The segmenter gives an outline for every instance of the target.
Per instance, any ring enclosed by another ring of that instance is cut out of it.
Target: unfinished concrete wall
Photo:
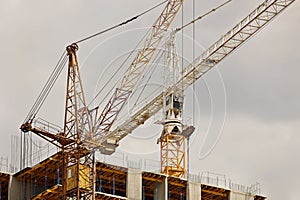
[[[188,189],[187,200],[201,200],[201,184],[199,183],[194,182],[190,181],[188,183]]]
[[[228,199],[233,200],[254,200],[254,196],[251,195],[246,193],[238,192],[234,191],[230,191],[230,198]]]
[[[127,183],[126,188],[127,194],[127,198],[131,200],[141,200],[142,198],[142,172],[138,170],[129,168],[128,170],[127,177]]]

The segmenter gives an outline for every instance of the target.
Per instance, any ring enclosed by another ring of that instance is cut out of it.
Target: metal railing
[[[238,184],[233,182],[224,175],[208,172],[203,172],[205,173],[197,174],[188,174],[188,180],[195,182],[223,188],[235,191],[237,191],[253,195],[256,195],[261,193],[260,183],[256,182],[256,183],[249,186],[241,185],[243,184]]]

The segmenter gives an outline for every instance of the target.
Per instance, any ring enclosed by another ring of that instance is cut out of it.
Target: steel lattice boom
[[[102,138],[109,133],[110,128],[116,119],[119,113],[127,101],[133,90],[136,86],[147,65],[152,57],[164,35],[171,24],[173,22],[174,18],[181,7],[183,0],[169,0],[166,6],[161,14],[155,22],[149,34],[145,39],[143,47],[138,52],[136,56],[130,66],[125,73],[120,86],[116,89],[113,95],[99,117],[96,117],[97,120],[94,127],[93,132],[95,135],[95,141],[103,141]]]
[[[243,44],[279,14],[296,0],[266,0],[232,29],[230,30],[215,43],[189,65],[184,69],[182,78],[175,84],[157,96],[118,127],[107,135],[105,136],[104,141],[119,141],[143,123],[152,116],[162,109],[163,105],[163,99],[164,93],[168,93],[178,86],[182,87],[185,90],[197,80],[200,78],[217,64]],[[113,148],[111,144],[108,148]]]

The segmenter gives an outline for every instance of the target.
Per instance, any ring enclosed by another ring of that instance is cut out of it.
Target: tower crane
[[[166,5],[162,12],[153,25],[143,44],[142,48],[138,51],[136,56],[126,72],[120,86],[116,89],[112,97],[99,116],[97,107],[95,116],[86,105],[76,53],[79,46],[75,43],[68,46],[66,50],[67,54],[63,56],[63,62],[67,56],[69,58],[68,67],[66,97],[64,124],[64,130],[60,133],[52,133],[33,126],[33,121],[34,115],[30,115],[21,126],[21,129],[24,133],[30,131],[45,139],[60,148],[63,156],[62,177],[62,199],[72,198],[73,199],[86,199],[90,198],[95,199],[95,177],[94,154],[95,150],[102,146],[102,138],[108,134],[112,125],[131,94],[147,65],[151,59],[156,49],[170,26],[183,3],[184,0],[168,0]],[[34,104],[33,109],[36,109],[40,105]]]
[[[182,75],[179,80],[155,97],[148,103],[133,114],[116,128],[103,138],[103,141],[106,141],[102,149],[108,148],[114,150],[118,146],[118,142],[131,133],[148,119],[160,111],[164,106],[164,97],[177,89],[175,88],[180,88],[184,91],[230,54],[236,50],[270,22],[279,14],[292,4],[295,0],[266,0],[261,4],[247,16],[243,19],[235,26],[227,32],[217,41],[186,67],[185,67],[181,73]],[[164,166],[165,168],[174,169],[168,175],[174,175],[174,171],[182,171],[181,161],[177,158],[178,162],[174,165],[172,164]],[[173,154],[165,154],[161,151],[161,163]],[[108,141],[117,141],[116,145],[110,144],[110,146],[107,145]],[[184,169],[184,173],[177,173],[178,176],[184,177],[187,169]],[[160,172],[166,172],[163,168]],[[178,165],[177,169],[173,167]],[[107,151],[101,151],[105,153]]]
[[[146,67],[183,3],[183,0],[168,0],[166,5],[163,11],[155,22],[149,34],[146,38],[142,47],[125,73],[120,85],[115,91],[102,112],[98,112],[99,108],[96,108],[94,112],[88,108],[86,104],[78,64],[76,53],[78,49],[78,45],[74,43],[67,47],[66,55],[63,55],[62,63],[68,58],[68,70],[65,109],[64,128],[62,133],[52,133],[33,126],[32,122],[34,115],[28,118],[21,126],[21,131],[26,132],[31,131],[55,145],[61,149],[63,157],[63,165],[61,170],[62,178],[62,199],[95,199],[95,182],[94,151],[99,150],[104,154],[110,154],[114,153],[120,141],[148,119],[155,114],[165,106],[165,111],[169,117],[165,119],[164,126],[161,139],[160,137],[161,144],[169,145],[180,138],[184,141],[186,136],[183,130],[182,121],[180,117],[182,110],[180,106],[183,92],[186,89],[241,45],[243,44],[275,17],[296,0],[266,0],[232,29],[222,36],[221,38],[190,64],[183,69],[181,77],[177,77],[168,88],[132,115],[123,123],[113,130],[111,130],[112,126],[137,84]],[[185,156],[171,164],[166,161],[161,170],[163,173],[180,177],[186,176],[186,169],[185,165],[181,165],[182,161],[186,163]],[[169,97],[175,103],[180,103],[172,105],[166,102]],[[163,154],[161,160],[165,160],[169,153]],[[181,151],[185,154],[186,148],[183,144]],[[74,180],[72,185],[69,181],[70,177]],[[180,92],[174,92],[177,88],[181,88]],[[175,119],[175,123],[171,122],[171,118]]]

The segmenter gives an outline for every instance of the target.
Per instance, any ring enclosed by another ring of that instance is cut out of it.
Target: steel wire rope
[[[158,63],[161,58],[163,54],[162,53],[163,50],[161,48],[158,54],[157,52],[155,59],[156,63],[156,66],[153,68],[152,69],[151,75],[149,76],[147,82],[145,83],[148,83],[151,78],[151,77],[153,74],[155,69],[158,67],[159,63]],[[139,102],[138,104],[138,100],[140,99],[142,93],[147,85],[145,84],[143,87],[143,88],[139,95],[137,100],[136,101],[134,105],[130,110],[131,113],[134,109],[136,107],[140,105],[145,102]],[[155,94],[155,92],[159,91],[160,87],[161,88],[163,87],[161,86],[155,90],[147,96],[144,98],[146,99]],[[147,71],[145,75],[144,74],[142,79],[146,77],[144,76],[147,76],[151,69]],[[126,117],[123,117],[118,120],[120,120]],[[164,40],[167,41],[167,39]]]
[[[64,59],[65,53],[65,51],[64,51],[58,62],[56,66],[49,77],[45,85],[39,95],[36,101],[32,107],[25,121],[29,120],[30,116],[31,118],[34,113],[35,113],[38,106],[46,90],[49,86],[50,82],[52,82],[54,74],[55,75],[57,71],[57,70],[59,67],[61,63],[62,59]]]
[[[187,24],[183,25],[183,21],[184,15],[183,8],[182,11],[182,25],[181,27],[176,29],[175,31],[177,32],[182,31],[183,31],[183,28],[187,27],[189,25],[193,24],[193,42],[195,41],[195,28],[194,26],[195,22],[210,14],[215,11],[224,6],[233,0],[229,0],[215,8],[214,8],[210,11],[206,13],[205,14],[200,16],[195,19],[195,15],[194,10],[196,8],[193,8],[193,20]],[[193,58],[194,60],[195,54],[195,46],[193,43]],[[183,38],[181,38],[182,40],[182,60],[183,58]],[[138,104],[137,103],[138,100],[137,100],[134,105],[132,109],[130,110],[133,110],[135,106],[140,105]],[[195,6],[195,2],[193,2],[193,6]],[[145,85],[144,88],[143,87],[142,91],[145,89]],[[193,101],[193,107],[195,103]],[[182,63],[182,68],[183,66],[183,60]],[[140,98],[141,92],[138,99]],[[183,36],[183,32],[182,32],[182,36]],[[147,84],[149,80],[150,79],[148,79]],[[155,69],[157,67],[156,65]],[[150,76],[149,78],[151,78]],[[183,72],[183,69],[182,70]]]
[[[181,69],[183,73],[184,56],[184,30],[183,28],[179,29],[177,28],[175,31],[175,33],[180,31],[181,29]],[[184,7],[182,7],[182,11],[181,15],[182,13],[181,20],[181,27],[183,27],[184,21]],[[185,91],[184,90],[184,84],[182,80],[181,82],[181,92]],[[181,73],[182,77],[180,78],[183,79],[183,75],[185,74]]]
[[[160,6],[166,2],[168,1],[166,0],[162,2],[155,6],[128,20],[119,24],[102,31],[101,31],[86,38],[80,40],[76,42],[77,44],[81,42],[85,41],[92,38],[109,31],[113,29],[128,23],[149,12]],[[95,100],[102,92],[112,80],[124,65],[132,55],[133,53],[138,47],[149,33],[151,29],[149,27],[149,29],[136,46],[135,48],[128,56],[124,61],[113,75],[109,80],[101,89],[90,102],[88,106],[90,106]],[[112,89],[116,87],[117,83],[121,80],[122,76],[114,85],[115,86],[111,87]],[[104,102],[105,98],[103,98],[98,105],[98,106]],[[110,92],[109,92],[104,96],[108,96]]]
[[[44,101],[45,100],[54,84],[54,83],[61,72],[67,57],[66,51],[64,51],[54,69],[48,79],[42,90],[39,95],[37,99],[31,108],[24,122],[26,122],[29,120],[33,120],[31,119],[35,117],[34,116],[39,110]]]
[[[111,78],[101,89],[91,101],[89,104],[89,106],[92,104],[95,99],[96,99],[112,80],[115,76],[123,66],[128,60],[131,56],[134,51],[136,50],[139,45],[143,40],[146,36],[150,30],[149,28],[149,30],[145,35],[141,41],[140,41],[136,47],[125,60],[118,69],[113,75]],[[198,17],[187,24],[183,25],[183,19],[182,20],[182,25],[181,27],[176,29],[176,32],[178,32],[189,25],[192,24],[213,12],[226,5],[227,4],[233,0],[229,0],[224,3],[215,8],[214,8],[210,11]],[[167,1],[165,1],[155,6],[157,7],[166,2]],[[116,88],[115,87],[117,84],[116,82],[112,88]],[[102,100],[99,104],[99,105],[103,103],[104,100]],[[85,40],[79,40],[81,41],[77,41],[77,43],[78,43]],[[99,35],[100,34],[96,34],[92,35],[95,36]],[[111,92],[109,92],[104,96],[106,96]],[[151,9],[149,9],[149,11],[153,9],[155,9],[153,8]],[[182,18],[183,18],[183,14],[182,13]],[[182,61],[182,65],[183,67],[183,63]],[[117,82],[121,80],[119,78],[119,80]],[[89,37],[90,39],[92,36]],[[143,12],[146,13],[146,12],[147,11]],[[106,32],[105,30],[104,32]]]
[[[196,90],[196,86],[195,81],[192,85],[192,93],[193,91],[192,98],[192,125],[195,126],[195,108]],[[187,147],[186,151],[187,169],[187,177],[189,180],[190,168],[190,137],[189,135],[186,139],[186,143]],[[192,61],[194,66],[195,58],[195,32],[196,34],[195,27],[195,23],[192,23]],[[192,12],[193,22],[195,19],[195,4],[196,6],[195,0],[193,0],[192,7]],[[193,72],[193,79],[195,79],[195,72]]]
[[[59,64],[64,56],[66,57],[66,52],[65,50],[54,70],[51,74],[47,81],[45,85],[34,104],[30,110],[24,122],[24,123],[30,120],[32,120],[40,109],[45,100],[53,86],[62,70],[63,66],[65,63],[62,65]],[[78,41],[75,43],[80,43],[92,38],[109,31],[126,24],[137,19],[139,17],[146,14],[151,11],[168,1],[166,0],[165,1],[160,3],[153,7],[129,19],[114,26],[104,30],[85,38]],[[58,66],[59,68],[58,72],[57,70]],[[66,61],[66,59],[63,60]]]
[[[119,27],[124,25],[130,22],[135,20],[140,17],[155,9],[168,1],[169,0],[166,0],[141,13],[129,19],[118,24],[106,29],[92,35],[77,41],[78,42],[74,42],[78,44],[85,41],[95,37],[102,34]]]
[[[61,72],[67,60],[66,51],[64,51],[64,52],[55,68],[48,79],[45,85],[34,104],[33,105],[25,119],[24,123],[28,121],[33,119],[40,109],[44,102],[57,79]],[[114,26],[85,38],[78,41],[75,43],[80,43],[87,40],[109,31],[113,29],[126,24],[151,11],[158,7],[166,2],[167,2],[167,0],[163,2],[162,2],[155,6],[149,9],[134,17]],[[62,60],[63,58],[63,62],[61,62]]]
[[[181,40],[182,46],[181,67],[182,73],[181,75],[183,76],[183,56],[184,49],[183,42],[184,44],[183,33],[184,35],[183,29],[192,24],[194,25],[196,21],[197,21],[204,18],[205,17],[221,8],[231,2],[233,0],[229,0],[225,2],[216,7],[211,10],[200,16],[195,19],[195,14],[193,10],[193,20],[190,22],[184,25],[183,26],[184,18],[184,10],[182,7],[181,20],[181,27],[175,29],[175,33],[181,31],[181,36],[182,34]],[[193,28],[193,42],[195,39],[195,28],[194,26]],[[193,44],[193,60],[195,56],[195,48]],[[137,100],[135,104],[133,107],[141,104],[142,102],[138,104],[136,104],[137,102]],[[183,89],[183,85],[184,83],[182,81],[182,91]],[[195,103],[193,101],[193,107]],[[118,120],[125,118],[123,117]],[[195,89],[193,85],[194,91]],[[194,112],[193,110],[193,114],[194,116]],[[134,108],[130,109],[133,110],[133,109]],[[194,2],[192,3],[195,4]],[[196,5],[192,5],[194,6]],[[183,5],[182,6],[183,8]],[[194,121],[193,122],[194,124]]]
[[[182,23],[182,26],[176,29],[176,32],[178,32],[183,29],[190,25],[195,23],[197,21],[204,18],[205,17],[221,8],[229,3],[233,1],[234,0],[229,0],[225,2],[216,7],[211,10],[200,16],[195,19],[194,19],[188,23],[184,25]]]
[[[150,97],[153,97],[154,93],[155,95],[157,91],[159,92],[163,91],[159,89],[164,89],[164,87],[163,86],[159,86],[159,87],[147,96],[144,98],[147,99]],[[145,102],[139,102],[136,106],[136,107],[142,104],[143,103]]]
[[[129,112],[133,112],[133,111],[135,108],[143,103],[144,103],[144,101],[138,102],[139,99],[144,90],[147,85],[145,84],[142,89],[142,90],[139,94],[138,98],[135,102],[134,104],[129,111]],[[151,95],[146,96],[145,99],[147,99],[153,95],[154,95],[157,90],[158,92],[158,89],[157,89],[151,93],[149,94]],[[127,116],[121,116],[122,117],[118,118],[119,121],[123,121],[122,120],[127,118]],[[149,81],[151,77],[149,77],[147,81],[147,82]],[[128,103],[127,101],[125,105],[129,104]],[[161,87],[162,86],[158,87],[161,88]],[[153,74],[152,72],[151,74]]]
[[[163,86],[159,86],[156,90],[152,91],[149,95],[144,98],[147,99],[150,97],[152,97],[156,94],[158,94],[155,92],[159,91],[157,92],[161,92],[160,88],[161,89],[165,88]],[[138,105],[137,103],[135,107],[137,107],[141,105],[145,105],[143,103],[145,102],[142,101],[138,103]],[[124,119],[129,119],[125,116],[123,116],[119,118],[119,122],[120,121]],[[131,109],[131,112],[133,112],[133,109]]]
[[[146,37],[150,32],[151,28],[150,27],[141,39],[137,44],[135,47],[126,58],[121,64],[111,77],[99,91],[90,102],[88,105],[89,107],[103,91],[113,79],[121,69],[122,68],[123,68],[126,63],[132,55],[138,48],[141,43],[143,42]],[[116,86],[119,82],[121,80],[122,76],[121,76],[111,88],[111,90],[108,90],[110,91],[106,93],[105,97],[109,95],[109,94]],[[105,98],[103,98],[98,105],[98,106],[104,102]]]
[[[39,111],[41,107],[45,101],[54,85],[62,71],[67,62],[68,58],[66,55],[65,58],[60,66],[59,70],[57,71],[56,75],[53,79],[52,81],[49,85],[48,89],[40,103],[40,104],[37,108],[36,113],[39,112]]]
[[[200,17],[195,18],[195,1],[193,0],[193,11],[192,16],[193,14],[193,20],[188,23],[184,25],[183,24],[183,10],[185,9],[182,9],[182,20],[181,18],[182,23],[181,27],[175,29],[175,33],[181,31],[182,37],[181,36],[182,50],[182,60],[181,62],[182,66],[182,70],[181,74],[183,78],[184,74],[182,73],[184,72],[183,65],[183,29],[192,24],[193,25],[192,30],[192,38],[193,42],[192,53],[192,60],[193,58],[192,64],[194,64],[195,56],[195,22],[207,16],[223,7],[229,3],[233,1],[234,0],[229,0],[212,9],[204,14],[199,16]],[[195,123],[194,118],[194,108],[195,104],[194,99],[193,100],[193,124]],[[195,86],[193,83],[193,91],[195,91]],[[193,72],[193,76],[195,76],[195,72]],[[183,89],[183,82],[182,84],[182,91]],[[193,93],[193,98],[196,98],[194,96],[194,94]]]
[[[151,30],[150,28],[142,39],[137,46],[139,46],[139,45],[143,40],[149,32]],[[156,62],[157,60],[157,58],[159,54],[161,51],[160,49],[159,53],[157,53],[154,59]],[[121,117],[118,118],[119,121],[124,119],[126,116],[123,116]],[[122,77],[115,83],[115,85],[111,88],[115,88],[115,87]],[[140,82],[144,79],[145,75],[143,75],[143,76],[139,82]],[[99,103],[99,105],[103,103],[104,99]],[[111,91],[107,92],[106,96],[110,93],[110,92]],[[130,59],[128,58],[132,55],[130,55],[125,59]],[[147,73],[152,69],[150,69],[145,73]],[[128,102],[126,102],[125,105],[128,105]],[[123,65],[126,61],[125,61],[121,64]],[[133,109],[133,108],[129,111],[131,112]],[[135,50],[132,51],[132,52],[133,53]],[[155,69],[157,67],[156,65]],[[160,56],[161,58],[161,55]]]
[[[150,72],[151,71],[152,71],[146,82],[147,83],[148,83],[153,74],[155,69],[158,67],[159,63],[160,60],[163,54],[162,53],[163,49],[160,49],[158,53],[155,55],[153,63],[155,63],[155,67],[153,68],[148,69],[146,73],[144,74],[139,82],[140,84]],[[133,110],[136,106],[141,104],[142,103],[144,102],[141,102],[138,104],[137,103],[141,96],[141,95],[145,89],[145,88],[147,85],[145,84],[142,89],[142,90],[139,94],[138,98],[135,102],[133,106],[129,111],[130,112],[134,111]],[[122,116],[124,117],[121,117],[117,120],[121,120],[125,118],[127,116]],[[125,105],[129,104],[128,103],[127,101]],[[147,98],[152,95],[150,95],[145,98]],[[164,43],[165,43],[167,39],[166,38]],[[155,90],[154,92],[151,93],[154,94]]]
[[[147,99],[150,97],[153,97],[156,93],[158,90],[159,92],[162,87],[163,89],[163,86],[159,86],[159,88],[158,88],[151,93],[149,95],[144,98]],[[121,117],[117,120],[121,121],[125,119],[128,119],[128,117],[124,116]],[[140,105],[143,105],[144,102],[139,102],[136,106],[136,107]]]
[[[192,119],[193,127],[195,124],[195,96],[196,98],[195,92],[196,94],[195,88],[196,90],[195,85],[195,81],[192,86],[193,96],[192,103],[193,101],[192,106],[192,113],[193,121]],[[195,33],[196,35],[195,27],[195,23],[193,23],[192,28],[192,57],[193,63],[195,59]],[[193,22],[195,19],[195,0],[193,0]],[[193,79],[195,79],[195,73],[193,70]],[[189,158],[189,152],[188,154],[188,160]],[[189,150],[189,145],[188,148]],[[189,164],[189,159],[188,162]],[[194,62],[193,64],[194,66]],[[189,140],[189,138],[187,139]],[[189,143],[189,141],[187,142]]]
[[[147,85],[152,77],[154,72],[157,68],[159,65],[159,61],[161,60],[163,53],[162,55],[162,51],[164,50],[160,49],[155,58],[153,63],[155,63],[155,67],[152,68],[147,71],[145,75],[144,74],[141,80],[141,81],[147,77],[149,73],[150,73],[150,74],[140,93],[131,110],[133,110],[139,100],[140,100],[141,96],[143,93]]]

